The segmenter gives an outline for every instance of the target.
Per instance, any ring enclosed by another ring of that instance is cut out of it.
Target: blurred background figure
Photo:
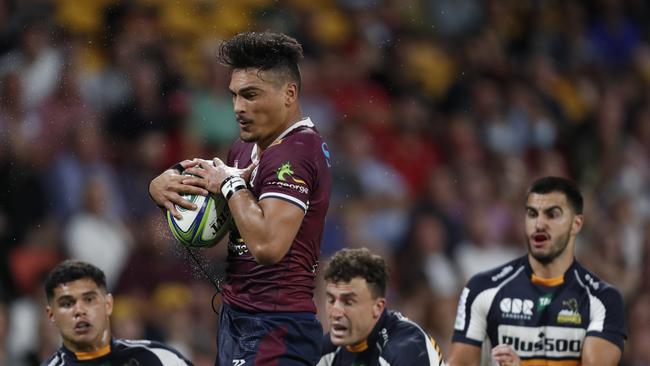
[[[575,180],[585,194],[586,223],[576,249],[578,259],[621,290],[629,310],[630,338],[623,356],[624,365],[648,365],[645,312],[650,291],[650,40],[650,4],[639,0],[505,1],[362,0],[350,1],[150,1],[0,0],[0,172],[0,293],[4,293],[7,323],[4,343],[0,325],[0,353],[10,360],[0,364],[32,365],[54,350],[48,336],[38,337],[42,295],[39,290],[43,275],[62,258],[80,256],[109,272],[115,296],[132,301],[116,307],[115,332],[182,344],[197,363],[212,364],[217,346],[210,340],[217,322],[208,300],[214,290],[169,234],[163,216],[146,195],[148,182],[160,171],[185,158],[222,156],[237,130],[227,89],[228,74],[216,62],[215,50],[220,41],[245,30],[269,30],[291,34],[304,45],[302,113],[313,117],[331,150],[334,182],[322,246],[323,262],[340,247],[365,246],[384,256],[393,273],[387,297],[393,306],[426,327],[447,354],[456,299],[466,279],[494,262],[502,263],[525,251],[521,204],[527,185],[542,175],[561,175]],[[189,293],[189,303],[158,303],[156,315],[142,310],[167,297],[155,293]],[[175,322],[188,321],[194,326],[192,337],[165,325],[177,310]],[[200,253],[208,263],[223,263],[225,245]],[[78,244],[88,231],[97,239],[92,247]],[[225,270],[216,265],[207,268],[216,276]],[[162,291],[169,286],[183,291]]]

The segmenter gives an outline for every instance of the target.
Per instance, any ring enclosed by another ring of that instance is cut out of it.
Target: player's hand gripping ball
[[[182,216],[180,220],[173,217],[169,211],[167,213],[167,219],[170,230],[176,239],[184,246],[198,248],[205,248],[214,246],[221,241],[228,231],[230,226],[231,216],[227,202],[223,195],[208,195],[207,197],[199,195],[184,195],[182,197],[198,206],[196,210],[189,210],[177,205],[175,207]]]

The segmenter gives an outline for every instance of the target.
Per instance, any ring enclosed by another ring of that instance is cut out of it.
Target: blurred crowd
[[[0,365],[33,365],[46,358],[60,343],[57,332],[44,315],[43,275],[62,258],[79,258],[103,268],[116,299],[113,326],[116,337],[161,339],[190,357],[198,365],[211,365],[214,361],[218,298],[211,300],[215,290],[205,276],[216,278],[223,272],[224,244],[200,252],[197,264],[170,236],[163,214],[147,197],[148,182],[164,169],[187,157],[223,157],[239,131],[232,112],[227,71],[214,60],[219,41],[245,30],[271,30],[295,36],[304,46],[302,106],[328,141],[333,158],[334,187],[322,247],[322,264],[337,248],[366,246],[386,257],[392,268],[388,304],[426,327],[446,351],[449,347],[458,296],[469,276],[525,253],[524,206],[526,185],[542,175],[561,175],[577,180],[586,198],[586,224],[577,241],[579,261],[621,291],[627,304],[628,338],[624,355],[624,365],[650,365],[650,27],[650,4],[642,0],[287,0],[154,0],[36,1],[0,0],[0,333]],[[323,309],[322,289],[318,289],[317,304]]]

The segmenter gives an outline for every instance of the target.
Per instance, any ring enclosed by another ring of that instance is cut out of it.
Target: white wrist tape
[[[223,195],[228,201],[236,191],[247,188],[246,183],[242,177],[237,175],[232,175],[234,176],[227,177],[222,183],[220,188]]]

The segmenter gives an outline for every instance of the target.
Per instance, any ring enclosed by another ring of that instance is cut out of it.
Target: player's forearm
[[[276,235],[276,231],[281,228],[274,227],[258,202],[249,190],[240,190],[231,197],[228,203],[233,219],[238,230],[248,249],[259,264],[268,265],[276,263],[282,259],[288,249],[289,245],[276,242],[280,236]]]

